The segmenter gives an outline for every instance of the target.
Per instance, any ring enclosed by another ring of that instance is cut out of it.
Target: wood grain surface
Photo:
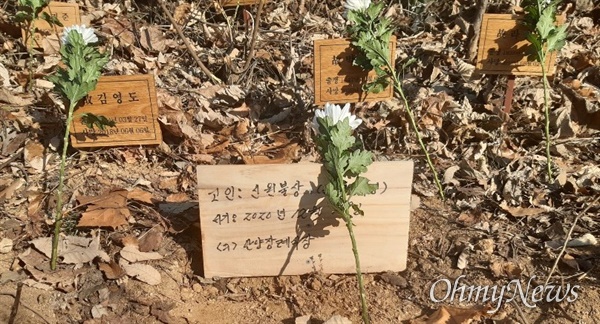
[[[47,7],[42,11],[56,16],[60,22],[65,26],[63,27],[56,26],[52,26],[45,21],[40,19],[34,21],[33,25],[38,31],[33,36],[33,42],[29,41],[26,30],[22,28],[22,35],[25,44],[29,47],[40,48],[42,47],[41,42],[43,38],[53,34],[59,37],[64,27],[67,27],[80,24],[81,20],[79,8],[78,4],[74,3],[68,3],[53,1],[51,1]]]
[[[361,86],[376,77],[375,71],[366,72],[357,66],[353,66],[352,63],[357,54],[357,49],[351,44],[349,39],[323,39],[325,40],[314,40],[314,81],[315,105],[321,105],[328,103],[347,103],[369,101],[387,100],[393,98],[393,88],[390,86],[380,93],[376,94],[363,92]],[[390,44],[391,52],[389,61],[394,62],[395,58],[396,39],[393,36]]]
[[[321,192],[327,177],[323,172],[320,164],[305,163],[278,165],[202,165],[197,167],[204,277],[232,277],[289,275],[321,271],[325,273],[355,273],[355,265],[349,237],[344,221],[335,217]],[[371,165],[366,176],[373,182],[379,182],[379,188],[375,194],[352,199],[362,206],[366,216],[354,216],[355,231],[363,272],[402,271],[406,266],[413,165],[412,161],[395,161],[391,162],[377,162]]]
[[[96,89],[89,94],[83,101],[83,105],[75,111],[75,117],[71,126],[71,139],[73,147],[79,148],[84,147],[100,147],[161,144],[162,135],[158,120],[158,107],[154,79],[153,75],[134,75],[132,76],[103,76],[99,79]],[[115,127],[108,127],[104,130],[89,128],[81,122],[81,115],[86,112],[103,116],[116,122]]]
[[[487,74],[522,75],[542,75],[541,65],[536,61],[529,61],[526,56],[531,52],[532,48],[530,43],[526,38],[528,30],[522,23],[523,15],[499,14],[484,14],[482,21],[476,68],[476,73]],[[556,61],[556,52],[552,52],[547,58],[546,63],[546,70],[548,75],[554,74]],[[564,22],[564,17],[560,16],[556,18],[559,24]]]

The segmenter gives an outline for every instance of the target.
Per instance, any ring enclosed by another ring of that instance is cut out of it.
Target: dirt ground
[[[66,187],[67,209],[64,235],[92,240],[98,254],[90,262],[62,263],[52,272],[40,241],[51,236],[64,123],[59,100],[43,81],[56,65],[56,49],[50,41],[35,55],[33,80],[28,81],[28,52],[22,43],[13,1],[0,5],[0,76],[4,81],[0,95],[1,148],[0,173],[0,323],[308,323],[300,317],[309,315],[312,323],[361,323],[360,308],[355,275],[311,273],[300,276],[241,278],[207,278],[203,276],[195,166],[199,164],[288,163],[317,160],[310,125],[314,112],[312,40],[343,37],[345,20],[341,1],[288,0],[267,2],[259,16],[257,6],[222,9],[214,2],[164,2],[202,62],[225,84],[215,86],[201,70],[159,3],[154,1],[75,1],[82,7],[82,21],[98,29],[101,40],[112,53],[106,75],[154,74],[157,80],[159,119],[165,140],[158,146],[69,150]],[[556,179],[546,179],[541,82],[537,77],[517,76],[511,112],[502,109],[507,76],[472,75],[474,66],[469,54],[479,5],[471,1],[390,1],[386,12],[397,28],[397,68],[410,56],[418,60],[404,71],[404,85],[436,168],[443,179],[447,200],[439,200],[431,175],[399,100],[355,104],[354,112],[365,121],[358,131],[361,141],[381,159],[413,159],[415,163],[407,270],[364,275],[372,323],[600,323],[600,247],[596,239],[600,234],[600,102],[600,6],[591,1],[573,0],[562,3],[569,24],[567,44],[557,55],[557,71],[551,81],[553,152]],[[497,312],[485,312],[496,307],[495,301],[434,301],[446,292],[438,282],[459,280],[467,286],[507,287],[514,279],[532,287],[544,285],[574,222],[571,238],[589,238],[584,245],[567,247],[549,281],[564,292],[577,285],[575,301],[542,301],[530,308],[521,300],[502,303]],[[106,195],[112,199],[124,191],[127,198],[128,219],[126,226],[82,228],[76,224],[85,216],[83,197]],[[160,255],[144,261],[137,279],[115,262],[133,240],[144,255]],[[486,12],[511,13],[515,2],[490,0]],[[255,40],[251,35],[255,21],[260,26]]]

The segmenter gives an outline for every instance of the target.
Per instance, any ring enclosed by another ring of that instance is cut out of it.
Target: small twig
[[[20,150],[10,156],[7,161],[4,162],[0,164],[0,170],[7,166],[11,163],[18,159],[22,154],[24,150],[21,148]]]
[[[23,305],[21,306],[30,311],[39,317],[46,323],[50,324],[50,322],[43,316],[34,309],[30,307],[25,304],[21,304]],[[10,296],[16,299],[16,296],[10,293],[0,293],[0,295],[9,296]]]
[[[211,72],[204,64],[200,59],[194,50],[186,36],[184,34],[180,27],[174,19],[162,0],[156,0],[161,7],[167,17],[176,30],[179,36],[183,41],[188,51],[200,68],[214,83],[218,84],[222,84],[222,81]]]
[[[582,214],[585,214],[591,207],[596,205],[600,199],[599,195],[594,201],[585,208],[582,212],[577,215],[568,233],[564,243],[560,252],[555,261],[553,266],[550,271],[546,280],[543,287],[545,288],[548,284],[552,275],[556,269],[560,260],[566,249],[568,243],[571,238],[572,234],[577,223]]]
[[[468,58],[469,61],[472,62],[474,61],[477,55],[478,49],[478,44],[480,36],[481,28],[481,22],[486,11],[488,6],[488,0],[479,0],[477,6],[478,10],[476,14],[475,20],[472,25],[474,29],[474,33],[469,45]]]
[[[529,324],[529,323],[524,315],[524,314],[521,309],[517,302],[513,299],[511,302],[517,311],[517,312],[521,319],[524,324]]]
[[[17,314],[20,302],[23,283],[18,281],[17,285],[17,289],[14,302],[12,306],[12,307],[9,319],[8,324],[14,324]]]
[[[241,70],[237,70],[233,65],[230,66],[232,73],[236,75],[240,75],[247,72],[250,68],[255,54],[255,48],[257,37],[258,32],[260,28],[260,18],[261,18],[265,0],[260,0],[255,19],[253,19],[253,30],[250,42],[250,47],[248,53],[246,57],[246,61],[243,68]]]
[[[253,56],[254,58],[255,47],[258,31],[260,28],[260,22],[265,0],[260,0],[257,10],[256,17],[256,19],[254,19],[254,23],[252,35],[250,43],[250,47],[249,51],[243,71],[247,71],[250,66]]]

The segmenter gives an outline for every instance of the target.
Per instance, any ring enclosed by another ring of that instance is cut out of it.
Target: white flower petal
[[[353,130],[357,128],[362,122],[362,120],[353,115],[353,116],[350,117],[349,124],[350,126]]]
[[[344,4],[344,7],[348,10],[360,11],[365,10],[370,6],[371,2],[371,0],[346,0]]]
[[[68,36],[71,31],[74,30],[81,34],[85,45],[98,42],[98,39],[93,28],[89,28],[84,25],[75,25],[68,27],[64,28],[61,38],[62,44],[68,44],[69,42]]]
[[[342,109],[339,105],[327,103],[326,102],[324,110],[316,110],[312,125],[313,128],[317,133],[319,129],[318,118],[325,118],[329,117],[331,120],[331,126],[336,124],[347,119],[352,129],[356,129],[363,121],[350,113],[350,103],[345,104]]]

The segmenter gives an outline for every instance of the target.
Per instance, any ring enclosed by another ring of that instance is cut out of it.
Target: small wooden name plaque
[[[229,277],[295,275],[319,271],[326,273],[355,273],[355,265],[349,236],[344,221],[335,217],[323,193],[327,176],[321,164],[302,164],[270,165],[197,165],[204,277]],[[354,215],[355,232],[363,272],[401,271],[406,268],[413,161],[396,161],[392,162],[376,162],[369,167],[366,177],[380,185],[375,194],[352,199],[361,205],[366,216]]]
[[[158,121],[158,109],[154,78],[152,75],[134,75],[132,76],[102,76],[99,80],[96,88],[82,101],[82,105],[75,111],[75,116],[71,128],[72,135],[71,140],[73,147],[77,148],[84,147],[100,147],[161,144],[162,135]],[[82,113],[91,113],[98,116],[103,116],[116,123],[114,127],[107,126],[103,131],[97,127],[89,128],[81,122]]]
[[[531,52],[532,46],[526,38],[528,31],[526,27],[522,23],[523,16],[519,15],[503,14],[485,14],[482,20],[481,31],[480,35],[476,68],[476,72],[483,74],[527,75],[542,75],[542,68],[538,61],[529,61],[527,57]],[[556,52],[553,52],[547,57],[545,66],[548,75],[554,74],[555,70]],[[564,16],[557,17],[558,23],[564,23]]]
[[[366,72],[359,67],[352,64],[357,54],[357,49],[353,47],[348,39],[326,39],[326,40],[314,40],[314,81],[315,105],[321,105],[328,103],[345,103],[369,101],[384,100],[393,98],[393,88],[391,85],[382,92],[375,94],[362,91],[362,86],[368,82],[373,80],[376,75],[375,71]],[[393,62],[395,58],[396,39],[393,36],[390,45],[390,61]]]
[[[33,26],[37,29],[37,32],[33,34],[33,41],[29,41],[27,31],[22,28],[22,37],[27,47],[42,48],[42,40],[49,35],[55,34],[59,37],[64,27],[66,27],[80,24],[81,22],[79,7],[77,3],[68,3],[53,1],[51,1],[43,11],[57,18],[64,26],[63,27],[57,26],[52,26],[47,22],[41,19],[39,19],[33,22]]]

